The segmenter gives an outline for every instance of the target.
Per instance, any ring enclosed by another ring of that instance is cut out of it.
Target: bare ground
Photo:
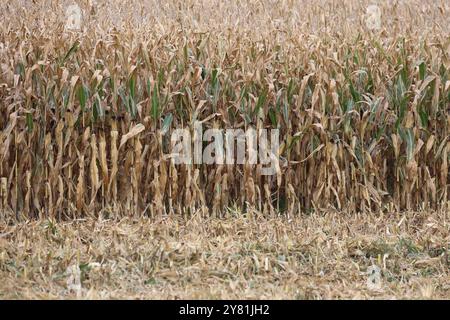
[[[449,248],[450,244],[449,211],[383,215],[349,215],[342,213],[309,216],[266,218],[255,215],[248,217],[233,213],[226,219],[169,217],[157,219],[139,218],[123,218],[119,220],[90,219],[71,222],[37,221],[10,225],[0,224],[0,299],[99,299],[181,299],[369,299],[450,298]],[[375,264],[381,270],[380,278],[368,274]],[[368,280],[376,281],[373,285],[368,285]]]

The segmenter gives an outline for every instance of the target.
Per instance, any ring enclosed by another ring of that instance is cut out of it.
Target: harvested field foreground
[[[89,220],[60,223],[48,221],[24,223],[12,226],[0,224],[0,298],[42,298],[46,299],[71,298],[134,298],[157,299],[174,298],[201,299],[271,298],[275,299],[388,298],[450,298],[450,242],[449,213],[427,213],[390,214],[386,216],[334,214],[268,219],[257,216],[244,217],[237,213],[226,220],[200,218],[196,216],[188,220],[169,218],[152,221],[148,219]],[[381,275],[374,287],[368,286],[369,271],[374,269],[374,265],[380,268]]]

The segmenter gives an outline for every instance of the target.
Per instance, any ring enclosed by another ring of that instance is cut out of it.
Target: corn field
[[[450,3],[444,0],[375,1],[382,11],[381,30],[368,30],[364,15],[370,2],[321,0],[312,2],[297,0],[271,1],[127,1],[75,1],[83,11],[82,29],[74,31],[65,29],[64,7],[73,2],[43,0],[0,3],[0,219],[47,217],[66,218],[112,214],[146,216],[194,214],[224,216],[232,208],[254,209],[267,215],[296,214],[313,211],[384,212],[449,208],[450,108]],[[260,165],[175,165],[170,158],[170,132],[176,128],[192,128],[194,121],[202,121],[205,128],[278,128],[280,132],[279,165],[275,176],[262,176]]]

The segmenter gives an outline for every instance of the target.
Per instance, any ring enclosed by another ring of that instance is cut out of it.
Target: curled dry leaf
[[[132,128],[128,133],[122,136],[119,148],[120,150],[127,142],[127,141],[136,136],[145,130],[145,126],[142,124],[138,124]]]

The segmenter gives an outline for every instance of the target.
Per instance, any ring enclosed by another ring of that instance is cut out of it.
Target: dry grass
[[[333,214],[269,219],[256,215],[245,217],[237,213],[225,220],[201,218],[197,215],[187,220],[173,217],[153,221],[149,219],[91,220],[60,223],[46,221],[25,223],[12,226],[0,225],[0,298],[13,299],[19,298],[44,299],[77,298],[77,289],[68,290],[69,267],[73,266],[81,268],[81,289],[78,293],[79,298],[211,299],[264,298],[268,299],[417,298],[450,298],[450,243],[449,212],[412,213],[392,214],[388,216]],[[379,291],[369,290],[366,284],[368,276],[365,271],[374,264],[382,269],[382,285]]]

